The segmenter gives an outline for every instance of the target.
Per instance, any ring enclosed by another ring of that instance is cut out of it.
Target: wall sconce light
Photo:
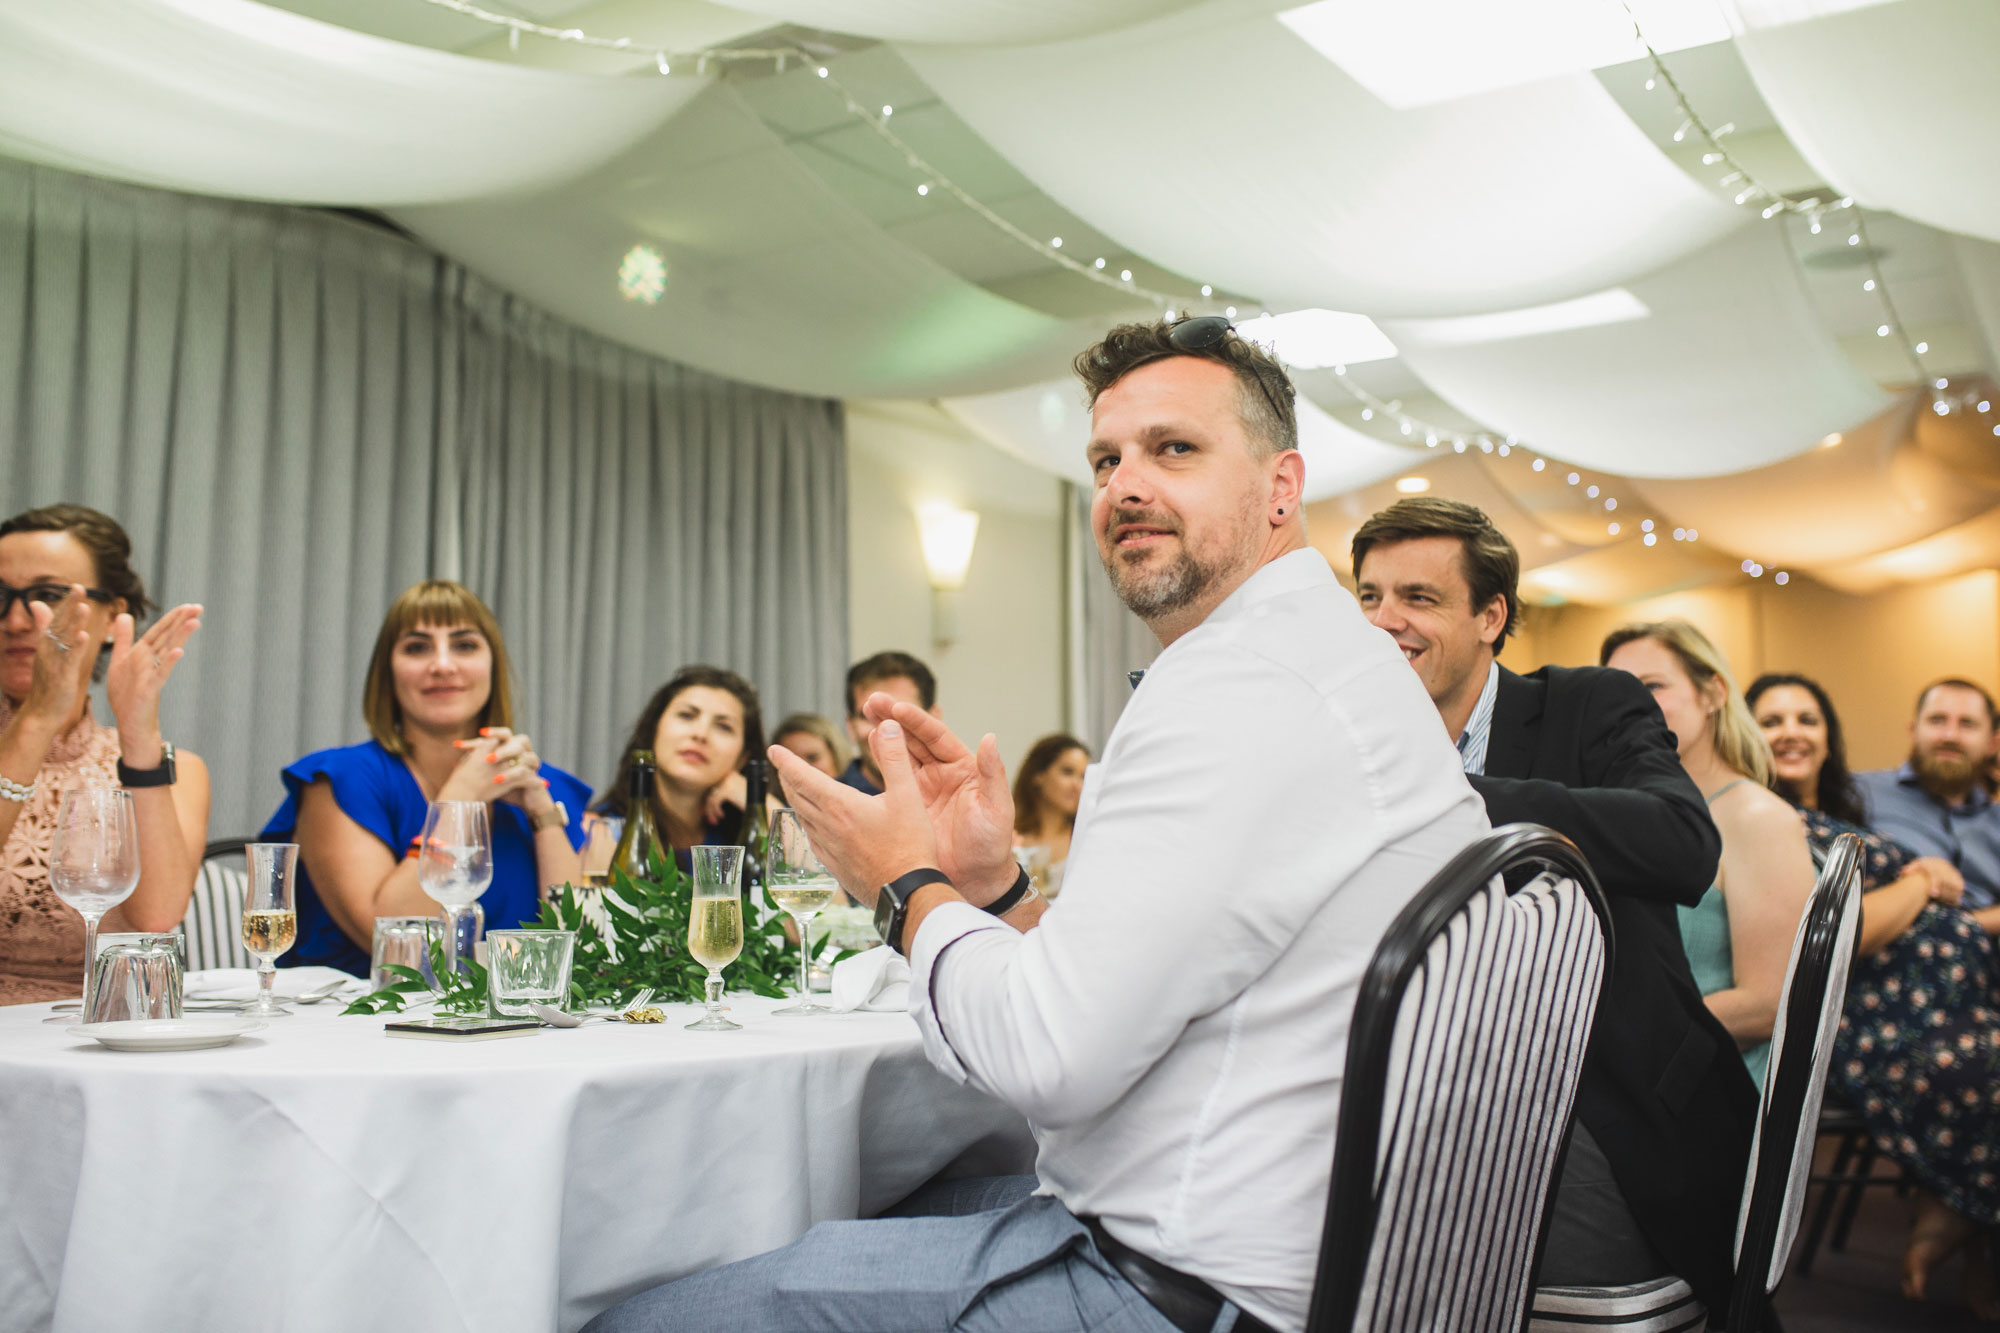
[[[956,635],[956,594],[964,585],[980,521],[978,512],[961,509],[939,500],[921,504],[917,511],[924,557],[932,589],[933,642],[940,648],[954,642]]]

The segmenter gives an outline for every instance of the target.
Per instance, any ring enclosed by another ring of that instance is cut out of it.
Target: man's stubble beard
[[[1242,538],[1232,556],[1211,562],[1199,561],[1189,549],[1184,529],[1173,534],[1182,544],[1180,555],[1165,568],[1149,574],[1125,566],[1120,549],[1113,545],[1104,566],[1116,593],[1129,610],[1149,624],[1161,618],[1171,616],[1198,601],[1219,580],[1254,561],[1257,533],[1248,521],[1241,527]],[[1113,516],[1108,527],[1121,522],[1153,523],[1155,515],[1127,511]],[[1246,511],[1246,518],[1255,514],[1254,500]]]

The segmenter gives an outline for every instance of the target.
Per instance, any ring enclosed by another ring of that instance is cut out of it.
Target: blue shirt
[[[842,783],[867,795],[873,796],[882,794],[882,789],[869,778],[864,770],[860,758],[853,759],[837,780]]]
[[[297,827],[299,802],[306,787],[324,779],[343,813],[377,838],[400,860],[421,833],[429,805],[408,765],[373,739],[364,743],[311,753],[282,771],[288,796],[259,836],[267,840],[291,840]],[[540,880],[527,813],[515,805],[496,801],[492,806],[494,880],[480,900],[488,929],[516,927],[539,917]],[[279,960],[282,966],[327,965],[366,977],[370,963],[369,949],[352,941],[327,911],[301,859],[296,872],[297,939],[294,948]],[[573,846],[582,846],[582,820],[591,790],[574,777],[545,763],[538,772],[550,783],[549,792],[569,813],[568,835]]]
[[[1907,763],[1899,769],[1867,772],[1854,775],[1868,811],[1868,827],[1921,855],[1941,857],[1956,866],[1965,880],[1964,905],[1969,908],[1985,908],[2000,900],[2000,810],[1984,787],[1976,782],[1961,804],[1949,807],[1920,786],[1913,767]]]
[[[1496,703],[1499,671],[1497,661],[1490,663],[1488,676],[1466,726],[1456,742],[1465,774],[1483,776],[1490,738],[1490,731]]]

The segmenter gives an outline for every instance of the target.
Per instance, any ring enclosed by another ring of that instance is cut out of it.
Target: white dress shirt
[[[1324,1212],[1347,1036],[1358,982],[1386,926],[1436,869],[1489,826],[1433,704],[1392,639],[1369,624],[1320,554],[1308,548],[1270,562],[1155,661],[1084,782],[1062,899],[1025,935],[965,903],[933,910],[913,940],[911,1007],[935,1065],[1022,1111],[1038,1135],[1040,1188],[1138,1250],[1208,1281],[1241,1307],[1281,1330],[1304,1326]]]

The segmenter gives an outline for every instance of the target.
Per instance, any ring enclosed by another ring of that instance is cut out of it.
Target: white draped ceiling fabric
[[[991,394],[942,399],[941,406],[975,433],[1023,460],[1068,479],[1088,491],[1093,483],[1085,458],[1091,423],[1079,383],[1072,378]],[[1415,451],[1383,443],[1345,425],[1302,396],[1296,402],[1300,454],[1306,466],[1305,500],[1312,502],[1358,488],[1399,473],[1427,459]]]
[[[1760,92],[1790,141],[1830,185],[1870,207],[1886,209],[1942,229],[2000,241],[2000,82],[2000,5],[1991,0],[1914,0],[1856,5],[1856,0],[1726,0],[1737,30],[1736,45]]]
[[[1747,228],[1650,276],[1626,283],[1626,289],[1652,312],[1646,319],[1461,346],[1449,333],[1453,321],[1386,321],[1383,326],[1411,367],[1446,399],[1497,429],[1515,432],[1552,457],[1638,478],[1712,476],[1757,468],[1803,451],[1831,432],[1842,431],[1884,409],[1889,399],[1848,360],[1812,304],[1778,228]]]
[[[1280,3],[1213,2],[1120,32],[1045,45],[997,49],[900,46],[905,58],[968,124],[1050,195],[1093,226],[1195,281],[1246,294],[1274,309],[1321,307],[1384,317],[1460,315],[1556,302],[1624,282],[1702,247],[1746,220],[1662,156],[1592,76],[1578,73],[1407,111],[1388,107],[1273,17]]]
[[[244,0],[0,0],[0,153],[75,171],[190,192],[264,201],[374,207],[486,196],[549,184],[596,166],[649,133],[703,87],[697,79],[583,77],[450,55],[359,33]]]
[[[718,86],[619,161],[557,189],[515,199],[397,210],[394,218],[443,251],[485,273],[504,275],[511,288],[546,308],[623,342],[731,378],[800,393],[845,397],[918,397],[987,391],[1057,375],[1093,332],[1002,298],[956,275],[866,218],[803,164],[727,85]],[[652,307],[608,298],[609,276],[636,239],[655,245],[669,265],[665,296]]]

